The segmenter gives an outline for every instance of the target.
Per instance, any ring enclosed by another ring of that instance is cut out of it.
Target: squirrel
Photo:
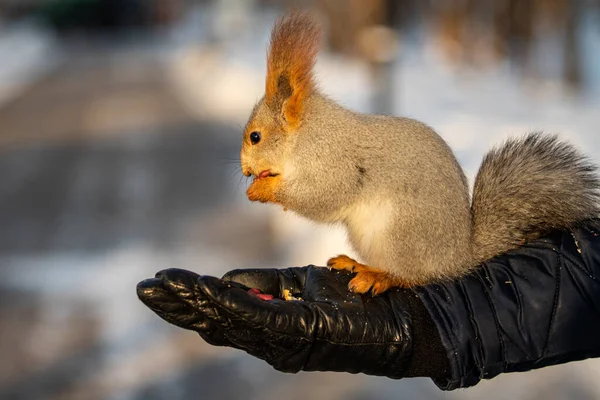
[[[350,242],[364,264],[342,254],[327,261],[328,267],[356,273],[348,286],[352,292],[377,295],[393,287],[407,288],[461,277],[493,257],[519,247],[553,229],[568,229],[599,215],[600,185],[594,164],[571,145],[552,135],[533,133],[509,141],[486,154],[475,179],[472,200],[466,177],[451,149],[432,128],[414,119],[358,113],[341,106],[320,92],[316,85],[313,70],[320,42],[320,29],[310,14],[295,12],[278,19],[272,30],[268,52],[265,95],[255,106],[244,129],[241,153],[242,174],[254,178],[246,193],[249,200],[274,203],[317,222],[345,224]]]

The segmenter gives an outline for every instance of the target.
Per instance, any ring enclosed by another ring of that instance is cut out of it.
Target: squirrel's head
[[[318,50],[320,35],[320,31],[311,17],[307,14],[293,13],[276,21],[272,32],[267,58],[267,70],[265,95],[255,107],[244,130],[241,153],[242,173],[260,179],[276,176],[283,173],[283,167],[304,119],[307,99],[316,90],[312,71]]]

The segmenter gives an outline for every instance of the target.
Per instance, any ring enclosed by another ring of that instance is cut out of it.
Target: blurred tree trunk
[[[399,42],[399,34],[396,28],[403,9],[406,7],[406,1],[382,0],[365,1],[361,0],[320,0],[318,4],[329,22],[328,39],[329,47],[332,51],[361,58],[368,63],[372,82],[372,89],[371,108],[373,112],[384,114],[392,114],[396,108],[394,102],[396,97],[395,72]]]
[[[581,49],[577,34],[577,29],[581,21],[582,12],[580,1],[573,1],[568,3],[568,7],[565,13],[565,30],[563,62],[563,78],[567,84],[577,91],[581,89],[583,80],[582,71]]]

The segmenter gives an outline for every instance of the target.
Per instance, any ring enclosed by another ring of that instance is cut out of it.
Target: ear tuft
[[[266,101],[271,107],[280,109],[287,124],[293,127],[299,126],[304,109],[305,100],[312,92],[315,86],[313,74],[313,70],[320,43],[320,29],[309,14],[295,12],[279,19],[275,24],[271,34],[271,40],[267,58]]]

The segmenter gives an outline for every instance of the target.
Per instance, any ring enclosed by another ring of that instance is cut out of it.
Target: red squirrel
[[[410,287],[459,277],[470,272],[484,261],[515,248],[553,229],[568,229],[589,218],[596,217],[599,211],[599,182],[594,165],[573,147],[554,136],[535,133],[511,139],[485,156],[475,180],[472,199],[465,175],[449,146],[432,128],[414,119],[358,113],[345,108],[321,93],[316,84],[313,71],[320,40],[320,29],[309,14],[293,13],[277,21],[272,31],[268,54],[265,95],[255,106],[244,130],[241,154],[242,173],[255,177],[246,192],[251,201],[275,203],[317,222],[343,224],[347,229],[349,240],[363,262],[341,255],[330,259],[327,264],[330,268],[350,270],[356,274],[349,284],[349,290],[376,295],[394,287]]]

